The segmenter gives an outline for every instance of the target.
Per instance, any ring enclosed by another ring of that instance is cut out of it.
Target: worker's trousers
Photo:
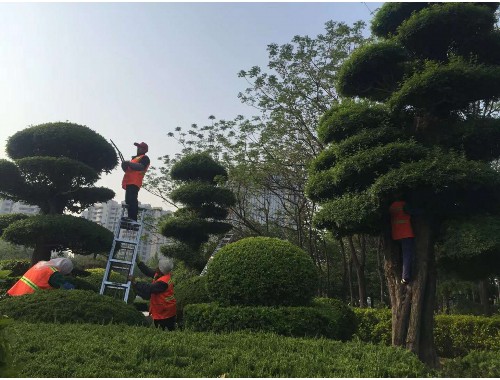
[[[415,249],[414,242],[414,238],[405,238],[400,240],[401,243],[403,263],[402,268],[402,277],[405,281],[409,282],[411,278],[411,268]]]
[[[135,185],[126,185],[125,203],[128,205],[128,217],[136,221],[137,221],[138,209],[138,197],[139,187]]]

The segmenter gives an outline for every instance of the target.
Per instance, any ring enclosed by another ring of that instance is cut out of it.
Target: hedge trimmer
[[[121,161],[123,162],[124,160],[124,158],[122,154],[114,142],[110,139],[110,140],[112,144],[116,150],[118,154]]]

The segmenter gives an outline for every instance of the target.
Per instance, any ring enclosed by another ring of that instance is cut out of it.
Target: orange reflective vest
[[[135,185],[140,188],[142,185],[144,176],[149,166],[149,164],[143,171],[133,170],[128,166],[126,170],[122,182],[122,188],[125,189],[127,185]],[[140,163],[140,160],[146,155],[140,155],[129,161],[135,163]]]
[[[167,283],[168,287],[166,291],[159,293],[152,293],[150,299],[149,313],[154,320],[159,320],[166,319],[172,317],[176,315],[176,301],[174,295],[174,288],[170,273],[165,275],[161,275],[161,274],[157,272],[153,280],[153,283],[160,281]]]
[[[58,271],[57,268],[51,266],[47,267],[37,268],[33,265],[21,278],[6,292],[11,296],[19,296],[33,293],[36,291],[41,289],[48,290],[55,289],[49,285],[49,280],[53,273]]]
[[[398,240],[406,238],[413,238],[414,236],[410,220],[410,215],[404,211],[404,205],[407,203],[403,201],[396,201],[391,204],[390,209],[391,218],[392,234],[392,240]]]

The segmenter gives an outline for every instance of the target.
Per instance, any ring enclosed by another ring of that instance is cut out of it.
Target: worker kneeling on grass
[[[138,259],[137,263],[140,270],[147,276],[153,278],[152,284],[142,283],[137,283],[133,277],[129,277],[133,287],[136,292],[141,298],[150,299],[149,313],[153,319],[155,326],[164,329],[175,330],[176,318],[176,301],[174,295],[174,286],[171,277],[171,272],[173,268],[173,261],[171,258],[160,259],[156,270],[151,269]]]
[[[40,261],[29,269],[7,292],[8,295],[13,296],[19,296],[33,293],[39,290],[49,290],[59,288],[69,290],[74,289],[74,285],[69,282],[64,276],[69,274],[73,269],[73,264],[71,260],[67,258],[56,258],[48,261]]]

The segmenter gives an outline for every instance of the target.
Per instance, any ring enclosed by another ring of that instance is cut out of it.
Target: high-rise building
[[[31,215],[35,215],[39,213],[40,209],[38,206],[27,205],[27,204],[20,202],[15,202],[9,199],[0,199],[0,214],[21,213]]]
[[[144,227],[141,241],[138,248],[138,256],[143,261],[147,261],[156,254],[158,254],[161,246],[167,243],[167,238],[157,232],[156,224],[161,217],[172,212],[158,207],[153,207],[148,204],[139,204],[139,207],[146,209],[144,220]],[[113,200],[103,203],[97,203],[82,212],[81,217],[99,224],[108,229],[114,232],[117,224],[121,217],[122,205]]]

